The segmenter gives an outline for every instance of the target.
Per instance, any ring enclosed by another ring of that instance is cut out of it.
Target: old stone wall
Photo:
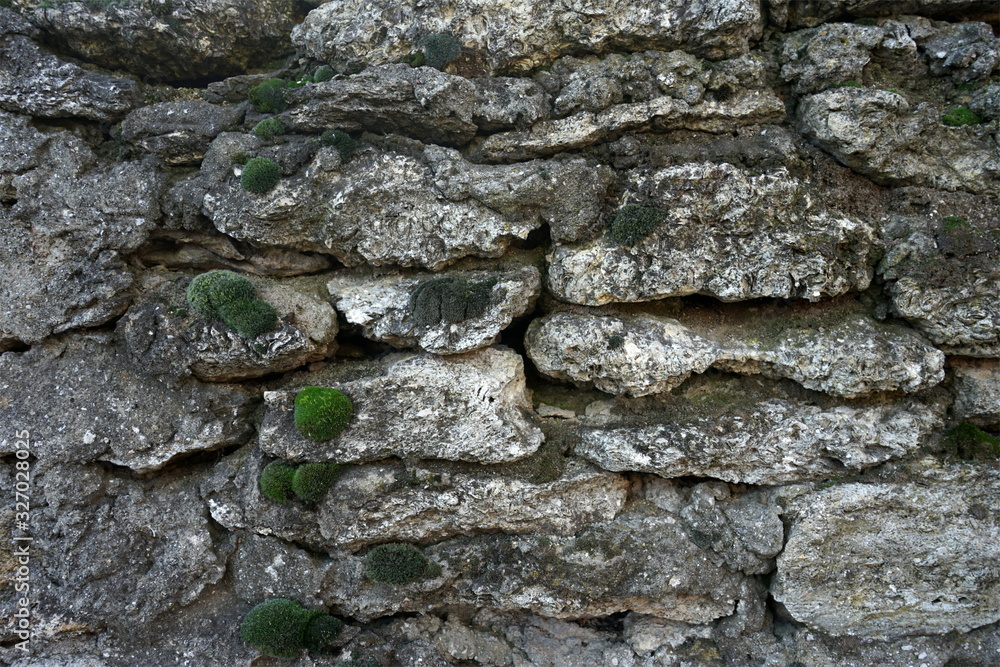
[[[542,3],[525,0],[83,0],[0,0],[0,664],[39,667],[306,665],[463,666],[987,667],[1000,664],[1000,13],[995,0],[564,0]],[[346,628],[322,650],[270,658],[241,639],[241,621],[256,604],[283,597],[343,619]],[[214,269],[239,273],[275,321],[247,334],[257,315],[206,317],[186,295],[194,277]],[[348,427],[332,439],[312,440],[295,427],[296,394],[307,385],[342,390],[354,404]],[[339,464],[332,486],[279,503],[260,487],[264,468]],[[397,586],[366,575],[376,546],[411,544],[430,562],[419,580]]]

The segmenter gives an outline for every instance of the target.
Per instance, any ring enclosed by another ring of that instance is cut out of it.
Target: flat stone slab
[[[327,461],[341,463],[373,461],[389,457],[442,459],[486,463],[510,462],[531,455],[545,438],[531,415],[521,356],[504,348],[490,348],[458,357],[444,358],[427,355],[402,355],[390,357],[382,369],[352,380],[325,383],[320,375],[309,382],[339,389],[353,399],[354,415],[346,430],[331,441],[318,442],[305,438],[294,428],[293,407],[296,390],[265,391],[266,411],[258,434],[262,449],[275,457],[298,461]]]

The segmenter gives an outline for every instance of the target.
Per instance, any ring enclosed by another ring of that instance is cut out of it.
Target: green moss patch
[[[241,185],[244,190],[254,193],[263,193],[273,188],[279,182],[281,175],[280,167],[270,159],[261,157],[256,157],[248,160],[245,165],[241,177]]]
[[[352,157],[357,145],[355,141],[350,135],[343,131],[335,129],[323,131],[320,137],[320,141],[323,145],[332,146],[337,150],[341,158],[342,162],[346,163]]]
[[[949,429],[942,438],[945,453],[948,457],[968,461],[972,460],[985,461],[995,460],[1000,457],[1000,439],[987,433],[971,423],[963,422]]]
[[[253,129],[253,133],[258,137],[265,140],[269,140],[276,136],[284,134],[286,129],[280,120],[273,118],[268,118],[259,122]]]
[[[978,124],[983,122],[982,118],[965,106],[951,108],[942,115],[942,123],[948,126],[956,127],[973,124]]]
[[[231,271],[219,270],[202,274],[193,279],[187,290],[188,303],[200,314],[207,318],[220,319],[239,335],[245,338],[253,338],[274,329],[278,319],[276,311],[267,303],[256,298],[256,291],[252,283],[244,277]]]
[[[404,585],[418,581],[432,575],[437,569],[423,554],[420,550],[409,544],[396,543],[380,545],[370,551],[365,560],[365,574],[371,581],[395,585]]]
[[[666,213],[656,205],[648,203],[641,204],[629,204],[620,208],[611,218],[607,224],[608,235],[614,243],[624,246],[633,246],[644,240],[660,227],[666,219]]]
[[[418,286],[411,296],[410,311],[417,323],[423,326],[433,326],[442,322],[449,323],[456,323],[483,315],[493,302],[493,289],[499,280],[495,278],[475,283],[461,277],[445,277],[427,281]]]
[[[292,483],[296,468],[281,460],[277,460],[270,463],[263,469],[259,481],[260,490],[263,496],[275,502],[284,503],[292,499],[293,494]]]
[[[280,598],[275,598],[258,604],[245,616],[240,629],[240,637],[246,644],[268,656],[290,659],[295,658],[304,650],[324,651],[343,629],[343,623],[322,611],[305,609],[296,601]]]
[[[353,404],[348,396],[336,389],[310,386],[299,391],[294,401],[294,423],[299,432],[306,437],[318,441],[325,441],[337,436],[346,428],[353,414]]]
[[[343,471],[345,467],[337,464],[313,463],[306,463],[301,465],[295,470],[290,482],[292,492],[303,500],[314,502],[322,500]]]
[[[461,46],[458,40],[453,35],[445,33],[430,34],[419,41],[423,57],[422,64],[438,69],[442,69],[461,54]]]
[[[288,84],[284,79],[273,78],[265,81],[249,90],[248,99],[257,111],[265,113],[280,113],[287,108],[285,94]]]

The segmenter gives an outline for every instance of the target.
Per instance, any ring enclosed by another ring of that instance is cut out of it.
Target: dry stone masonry
[[[0,0],[0,643],[0,665],[107,667],[270,665],[564,667],[991,667],[1000,663],[1000,14],[993,0],[561,0],[550,4],[521,0]]]

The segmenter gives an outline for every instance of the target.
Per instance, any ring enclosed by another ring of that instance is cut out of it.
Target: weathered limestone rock
[[[649,472],[665,477],[711,477],[735,483],[777,484],[842,475],[847,470],[861,470],[918,449],[929,434],[943,425],[946,406],[940,395],[891,401],[879,398],[846,402],[833,400],[813,393],[755,379],[705,378],[694,380],[676,395],[592,403],[573,430],[578,440],[573,451],[607,470]]]
[[[851,81],[858,82],[864,68],[872,59],[872,51],[882,43],[883,39],[892,39],[881,27],[857,25],[850,23],[833,23],[820,28],[791,33],[784,42],[781,55],[781,78],[788,82],[793,82],[797,94],[818,92]],[[917,44],[907,36],[908,44],[912,46],[911,57],[916,60]]]
[[[19,15],[4,7],[0,7],[0,109],[42,117],[80,117],[102,121],[118,120],[139,104],[138,84],[132,80],[85,70],[78,65],[60,59],[44,50],[32,40],[39,32]]]
[[[551,96],[537,83],[531,79],[504,77],[482,77],[472,79],[476,91],[473,112],[473,121],[481,131],[489,132],[526,127],[548,118],[551,112]]]
[[[22,425],[32,431],[33,454],[48,466],[61,462],[109,462],[141,472],[155,471],[179,455],[246,443],[254,429],[250,419],[259,399],[252,391],[238,386],[204,385],[192,380],[178,380],[148,375],[117,349],[111,334],[99,333],[84,335],[72,335],[37,345],[25,352],[0,354],[0,418],[5,424]],[[0,436],[0,451],[11,454],[15,439],[13,430]]]
[[[512,320],[532,310],[540,291],[540,276],[537,267],[527,266],[517,270],[448,272],[445,276],[477,283],[493,280],[499,281],[492,287],[489,306],[481,315],[457,322],[443,320],[433,324],[421,324],[413,313],[413,301],[416,290],[429,281],[442,279],[440,274],[422,274],[411,277],[396,275],[375,277],[368,274],[342,273],[333,278],[327,286],[337,308],[349,323],[361,326],[365,337],[401,348],[411,347],[438,354],[453,354],[471,351],[491,345]]]
[[[349,614],[365,620],[400,611],[419,611],[446,604],[472,604],[504,611],[525,610],[553,617],[601,616],[627,610],[690,623],[702,623],[731,613],[746,581],[745,575],[730,571],[721,555],[700,546],[689,536],[678,515],[650,506],[620,513],[613,521],[592,524],[574,537],[494,534],[448,540],[422,549],[427,557],[443,569],[434,579],[399,588],[364,580],[362,556],[341,559],[336,577],[329,578],[323,593],[328,602],[337,604]]]
[[[326,294],[296,281],[273,282],[254,279],[258,297],[274,307],[279,317],[278,327],[272,331],[250,339],[241,337],[220,321],[207,321],[192,310],[186,299],[184,285],[173,282],[167,275],[151,276],[144,285],[144,298],[130,308],[118,324],[118,335],[135,364],[152,374],[170,376],[193,375],[199,379],[212,382],[230,382],[288,371],[331,356],[336,351],[337,315],[326,299]]]
[[[303,171],[286,170],[286,176],[271,191],[257,195],[242,190],[237,179],[242,167],[227,168],[226,175],[209,187],[202,208],[218,230],[239,240],[331,254],[350,267],[358,264],[420,266],[437,270],[465,255],[498,257],[512,240],[527,237],[530,231],[548,222],[558,238],[574,239],[596,225],[604,194],[612,181],[611,170],[585,160],[542,161],[503,167],[472,165],[456,151],[430,145],[415,155],[369,150],[343,165],[334,148],[321,149]],[[294,148],[275,147],[277,161]]]
[[[429,67],[414,68],[404,64],[370,68],[351,77],[304,86],[287,95],[292,108],[278,116],[290,129],[318,133],[332,127],[350,131],[362,129],[379,134],[400,134],[433,143],[460,146],[469,142],[478,129],[473,120],[477,88],[465,78],[444,73]]]
[[[629,483],[622,477],[600,471],[580,461],[570,462],[562,476],[542,484],[514,477],[468,472],[436,472],[434,468],[407,470],[401,466],[368,466],[341,480],[321,505],[318,520],[321,533],[331,545],[353,551],[368,545],[384,542],[427,542],[477,532],[502,532],[508,534],[572,535],[594,522],[610,521],[624,507]]]
[[[32,0],[35,9],[28,15],[31,21],[43,29],[48,39],[61,50],[108,69],[124,69],[138,76],[173,82],[201,80],[242,73],[248,69],[260,66],[291,51],[289,33],[293,25],[301,19],[301,11],[293,0],[173,0],[166,4],[113,3],[93,9],[81,2],[50,3],[46,8],[43,3]]]
[[[968,421],[987,428],[1000,430],[1000,360],[972,360],[954,358],[949,363],[953,376],[951,388],[955,395],[955,402],[952,409],[954,417],[959,420]]]
[[[279,248],[258,248],[248,244],[240,244],[225,236],[213,231],[161,230],[150,238],[148,243],[136,252],[146,267],[160,266],[174,270],[196,270],[201,272],[219,269],[227,269],[239,273],[277,277],[290,277],[318,273],[332,269],[335,264],[329,257],[315,253],[305,253]],[[167,198],[175,193],[168,189]],[[211,230],[211,224],[205,221],[205,225]]]
[[[617,54],[593,62],[564,57],[541,79],[555,97],[554,113],[559,119],[539,121],[528,129],[491,135],[483,140],[475,155],[480,159],[499,162],[511,162],[550,155],[613,140],[624,132],[659,131],[686,129],[714,132],[728,132],[740,126],[781,121],[785,115],[784,103],[768,88],[764,78],[764,65],[760,58],[747,56],[712,64],[680,51],[666,53],[649,51],[627,57]]]
[[[992,28],[988,23],[976,22],[962,22],[953,24],[936,24],[934,34],[923,46],[932,73],[939,76],[948,75],[956,84],[987,79],[1000,63],[1000,41],[994,36]]]
[[[914,14],[922,16],[982,16],[996,10],[995,4],[991,4],[990,0],[769,0],[772,7],[772,18],[774,13],[773,7],[778,7],[781,16],[786,16],[792,27],[813,27],[832,18],[846,17],[869,17],[892,16],[902,14]]]
[[[0,119],[0,144],[10,148],[0,163],[0,176],[3,204],[0,208],[0,310],[0,352],[21,343],[34,344],[51,335],[75,328],[102,324],[122,313],[129,303],[133,278],[121,256],[135,250],[146,238],[160,217],[158,200],[167,178],[145,162],[101,163],[85,143],[67,133],[43,135],[15,117],[4,114]]]
[[[46,654],[53,638],[112,630],[118,635],[157,625],[158,620],[179,613],[224,576],[229,547],[226,540],[208,529],[208,514],[197,495],[197,482],[177,476],[139,481],[104,470],[101,466],[64,464],[50,458],[43,473],[36,468],[31,497],[31,542],[26,542],[29,558],[32,629],[39,633],[32,636],[31,649]],[[12,617],[16,596],[5,596],[2,604],[5,617]],[[41,664],[75,664],[50,653],[52,662],[43,659]]]
[[[802,98],[798,111],[800,131],[843,164],[883,185],[918,185],[952,190],[961,189],[976,193],[995,194],[1000,188],[1000,149],[985,129],[977,125],[950,127],[941,124],[942,109],[927,104],[911,107],[904,97],[894,92],[865,88],[843,87]]]
[[[580,246],[556,245],[549,255],[548,287],[559,299],[585,305],[600,305],[616,301],[645,301],[699,293],[730,301],[765,297],[818,299],[868,287],[879,248],[874,229],[867,221],[853,220],[825,208],[806,194],[808,187],[782,169],[756,176],[730,164],[691,163],[649,172],[641,169],[629,172],[621,204],[650,202],[665,211],[664,223],[646,239],[631,246],[618,245],[605,236]]]
[[[992,217],[992,212],[999,209],[996,199],[983,199],[980,209],[959,210],[970,217],[948,216],[938,218],[906,216],[895,216],[885,227],[889,249],[879,265],[894,311],[928,336],[933,342],[952,354],[988,357],[1000,357],[1000,267],[997,262],[1000,255],[1000,220]]]
[[[926,471],[909,481],[893,483],[844,484],[796,498],[788,510],[792,523],[771,592],[797,620],[830,634],[872,637],[960,632],[998,621],[1000,614],[996,601],[1000,591],[996,565],[1000,552],[1000,529],[991,518],[1000,512],[1000,474],[988,467],[964,465]]]
[[[447,33],[456,37],[464,52],[456,64],[465,72],[480,75],[527,72],[566,54],[628,51],[684,49],[712,59],[731,57],[747,52],[750,42],[761,37],[763,22],[759,2],[748,0],[727,0],[708,11],[691,11],[689,6],[677,0],[663,0],[642,4],[629,0],[611,0],[598,4],[576,0],[560,6],[519,0],[501,5],[481,0],[434,0],[418,7],[389,2],[350,1],[322,4],[292,31],[292,39],[301,54],[337,64],[360,64],[377,65],[396,62],[421,49],[419,41],[428,34]]]
[[[121,129],[123,139],[136,149],[160,155],[168,165],[195,164],[200,162],[212,140],[225,129],[242,121],[243,110],[232,107],[223,107],[199,101],[164,102],[133,111],[123,122]]]
[[[509,462],[528,456],[540,446],[544,435],[531,419],[521,356],[505,348],[492,348],[454,358],[407,355],[389,356],[380,369],[356,370],[358,379],[326,381],[320,376],[310,376],[309,383],[338,388],[352,399],[355,413],[348,428],[334,440],[318,442],[303,437],[293,426],[294,390],[264,392],[267,408],[259,433],[261,448],[270,455],[291,460],[328,461],[340,463],[371,461],[393,456],[405,458],[429,458],[487,463]]]
[[[609,393],[641,396],[670,390],[682,384],[693,373],[701,373],[711,367],[742,373],[792,379],[810,389],[851,397],[882,391],[916,392],[938,384],[944,377],[944,355],[907,327],[876,322],[855,305],[807,307],[791,314],[772,310],[745,310],[741,319],[734,308],[719,311],[720,317],[696,310],[678,319],[657,316],[580,313],[554,313],[533,320],[525,339],[526,351],[538,370],[549,377],[592,386]],[[739,323],[725,320],[726,316],[740,319]]]

